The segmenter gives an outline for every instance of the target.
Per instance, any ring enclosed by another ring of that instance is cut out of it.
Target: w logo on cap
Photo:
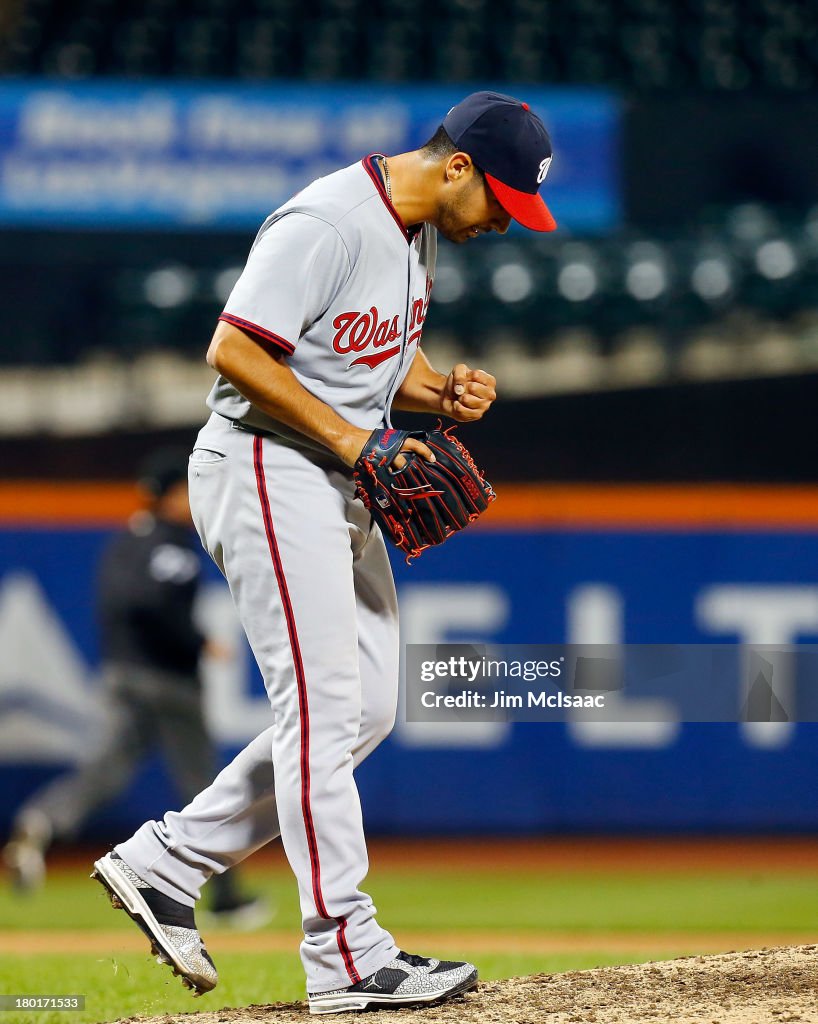
[[[537,180],[538,185],[543,182],[548,172],[552,159],[551,155],[540,162]]]

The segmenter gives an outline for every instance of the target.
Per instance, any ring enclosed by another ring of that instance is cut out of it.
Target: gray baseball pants
[[[274,711],[274,725],[257,737],[183,810],[147,823],[116,850],[150,884],[173,898],[193,906],[204,883],[280,835],[298,883],[304,933],[301,951],[309,993],[348,986],[381,968],[398,952],[392,936],[377,924],[372,899],[359,888],[368,870],[361,807],[352,769],[391,731],[396,709],[399,654],[397,600],[383,538],[354,494],[352,475],[331,458],[241,430],[214,413],[200,433],[190,463],[190,501],[196,527],[204,545],[226,577]]]

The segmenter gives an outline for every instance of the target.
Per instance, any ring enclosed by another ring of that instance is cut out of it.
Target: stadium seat
[[[377,80],[406,80],[413,74],[444,81],[469,79],[544,82],[602,83],[641,92],[682,88],[732,92],[748,89],[801,92],[816,87],[816,6],[789,0],[687,0],[682,4],[663,0],[578,0],[570,4],[547,4],[540,0],[506,0],[500,18],[489,0],[377,0],[369,6],[358,0],[201,0],[22,0],[12,10],[0,48],[0,73],[61,75],[74,78],[102,72],[115,75],[214,75],[239,78],[290,75],[324,80],[357,78],[367,74]],[[247,26],[270,21],[288,38],[287,47],[252,45]],[[340,29],[345,46],[353,46],[344,56],[337,41]],[[420,40],[408,29],[423,27]]]

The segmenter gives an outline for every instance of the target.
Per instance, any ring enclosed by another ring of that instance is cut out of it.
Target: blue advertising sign
[[[275,85],[260,86],[46,82],[0,84],[0,224],[134,228],[250,229],[260,223],[268,213],[311,181],[374,151],[394,153],[417,147],[429,138],[449,109],[464,96],[462,88]],[[554,141],[555,155],[546,186],[548,204],[561,227],[577,231],[602,231],[616,227],[620,218],[619,155],[619,100],[604,90],[515,88],[543,117]]]
[[[618,721],[531,722],[446,720],[411,721],[403,694],[393,735],[356,772],[369,828],[381,832],[511,832],[624,829],[815,829],[818,825],[818,725],[783,721],[686,722],[672,696],[634,691],[625,685]],[[639,532],[473,531],[407,565],[395,558],[404,644],[735,644],[736,658],[754,645],[815,644],[818,639],[818,537],[814,534]],[[94,567],[109,533],[98,529],[2,530],[0,539],[0,833],[27,792],[93,749],[103,709],[93,594]],[[237,653],[231,662],[215,662],[204,671],[211,726],[225,758],[231,756],[271,722],[269,705],[222,579],[210,563],[201,604],[202,626]],[[179,803],[158,761],[152,761],[122,797],[104,809],[91,828],[121,835]],[[418,779],[441,779],[448,784],[427,787],[422,804],[414,798]],[[735,688],[740,674],[731,667],[720,686]]]

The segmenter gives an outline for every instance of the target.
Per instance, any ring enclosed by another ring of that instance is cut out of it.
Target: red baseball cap
[[[469,96],[450,110],[443,122],[443,128],[457,147],[468,154],[484,174],[497,199],[511,217],[527,228],[538,231],[552,231],[558,226],[538,191],[550,167],[553,154],[549,135],[540,118],[531,111],[528,104],[512,97],[492,92],[477,92]]]

